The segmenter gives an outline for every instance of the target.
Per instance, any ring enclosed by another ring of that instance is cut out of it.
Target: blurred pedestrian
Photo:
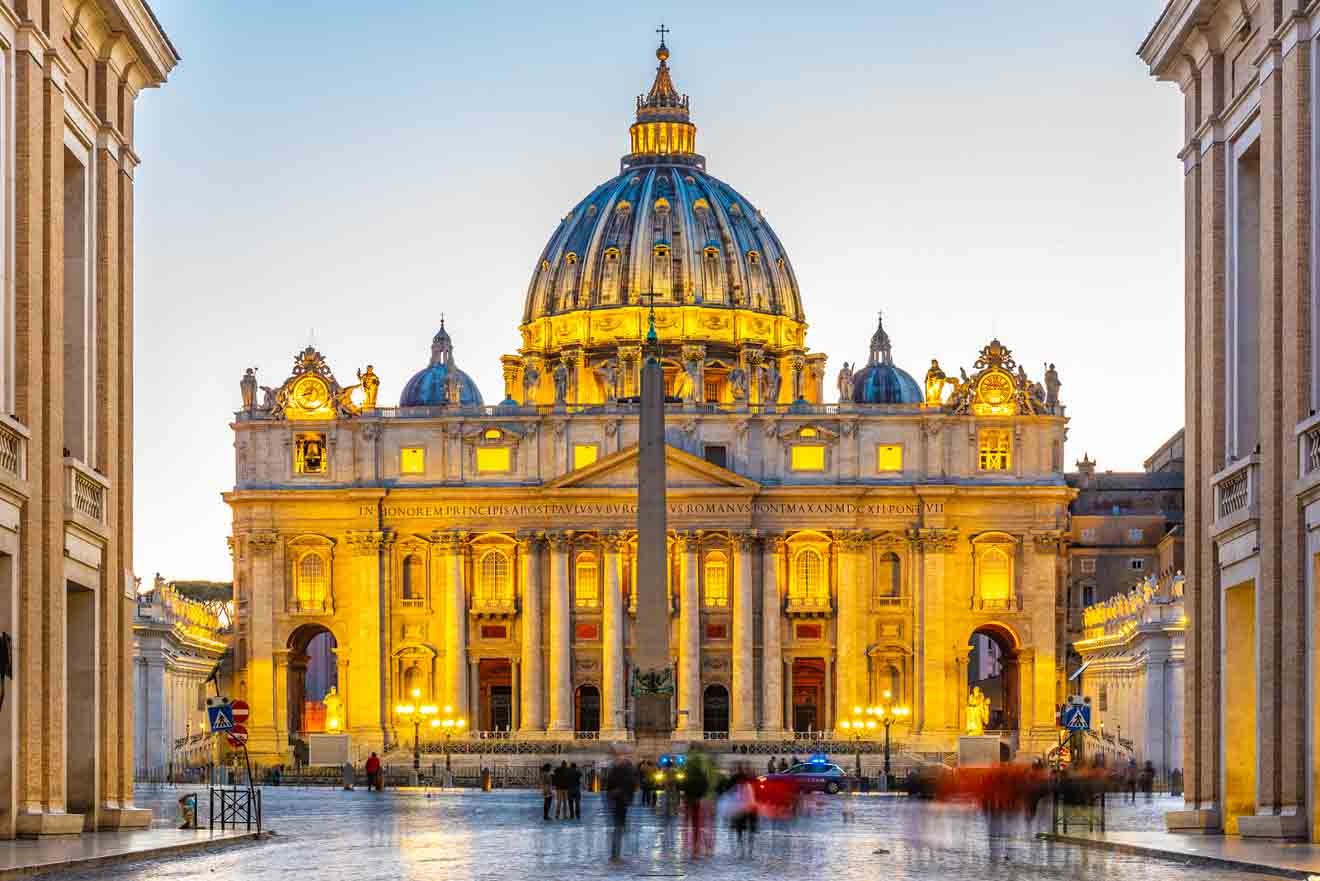
[[[381,780],[382,776],[381,763],[379,758],[375,752],[372,752],[366,763],[365,768],[368,780],[369,790],[382,791],[383,787]]]
[[[551,820],[550,814],[554,793],[552,766],[548,761],[541,766],[540,773],[540,781],[543,800],[543,821]]]
[[[710,850],[706,829],[706,808],[705,801],[711,788],[711,771],[707,761],[699,748],[694,746],[688,753],[683,772],[682,791],[689,834],[689,842],[693,859],[699,859]]]
[[[571,819],[581,819],[581,795],[583,775],[576,762],[573,762],[569,768],[568,777],[568,797]]]
[[[772,774],[776,773],[777,769],[777,761],[775,756],[771,756],[768,762],[767,769],[767,774]]]
[[[643,759],[639,764],[637,770],[642,797],[643,806],[654,808],[656,801],[657,782],[655,778],[656,770],[654,765],[648,760]]]
[[[621,862],[621,848],[626,826],[628,808],[633,798],[637,785],[637,772],[633,765],[621,753],[617,753],[606,777],[606,796],[610,807],[612,820],[611,849],[610,862],[615,863]]]
[[[1130,757],[1124,775],[1124,782],[1128,796],[1127,801],[1135,803],[1136,799],[1136,795],[1139,783],[1139,774],[1137,765],[1135,759]]]
[[[571,808],[568,802],[569,772],[568,763],[564,759],[559,767],[553,771],[553,783],[555,791],[555,819],[561,819],[571,818]]]
[[[1140,785],[1147,801],[1152,799],[1155,774],[1155,769],[1152,762],[1148,760],[1145,763],[1140,775]]]

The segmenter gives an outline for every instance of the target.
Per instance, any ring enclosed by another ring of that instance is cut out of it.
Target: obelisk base
[[[663,694],[642,694],[634,697],[635,721],[634,730],[639,758],[654,758],[668,752],[673,735],[672,696]]]

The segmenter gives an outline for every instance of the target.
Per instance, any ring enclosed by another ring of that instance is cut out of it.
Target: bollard
[[[481,788],[483,792],[490,792],[493,787],[493,783],[491,771],[486,768],[482,768],[481,773]]]
[[[199,828],[197,822],[197,797],[196,793],[189,793],[179,798],[178,801],[182,823],[179,828],[182,829],[195,829]]]
[[[590,771],[589,782],[589,790],[593,793],[599,793],[601,790],[601,782],[599,772],[594,766]]]

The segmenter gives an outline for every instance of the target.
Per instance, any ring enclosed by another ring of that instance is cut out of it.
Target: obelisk
[[[637,600],[633,662],[634,729],[640,753],[665,752],[674,727],[673,708],[674,679],[669,649],[670,621],[667,581],[666,472],[664,418],[665,395],[664,380],[652,303],[641,371],[637,527],[638,531]]]

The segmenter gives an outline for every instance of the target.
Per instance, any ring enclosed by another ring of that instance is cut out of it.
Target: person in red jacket
[[[383,791],[381,776],[381,763],[376,753],[372,752],[366,763],[365,768],[368,778],[369,789],[373,789],[377,791]]]

